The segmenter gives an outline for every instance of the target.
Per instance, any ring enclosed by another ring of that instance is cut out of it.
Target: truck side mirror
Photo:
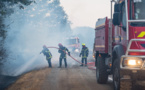
[[[113,15],[113,24],[116,25],[120,25],[121,19],[120,15],[121,17],[121,13],[119,12],[115,12]]]
[[[121,4],[115,4],[114,7],[114,12],[120,12],[121,10]]]

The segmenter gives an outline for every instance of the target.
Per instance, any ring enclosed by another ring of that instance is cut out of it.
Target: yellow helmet
[[[83,46],[85,46],[85,43],[82,43]]]

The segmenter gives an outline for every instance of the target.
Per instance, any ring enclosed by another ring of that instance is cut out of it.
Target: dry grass
[[[50,73],[51,69],[45,68],[45,69],[33,71],[23,75],[24,76],[19,77],[21,78],[16,81],[16,82],[6,89],[7,90],[41,90],[41,87],[44,81],[48,75]]]

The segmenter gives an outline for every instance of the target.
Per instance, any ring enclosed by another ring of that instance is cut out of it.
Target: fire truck
[[[108,79],[108,75],[112,75],[113,76],[113,80],[114,90],[132,90],[133,87],[139,82],[145,81],[145,0],[112,0],[111,3],[111,19],[107,18],[107,17],[99,19],[96,23],[95,32],[94,49],[94,54],[96,63],[95,63],[97,68],[96,70],[96,74],[97,82],[101,84],[105,84],[106,83]],[[114,7],[114,13],[112,13],[113,11],[113,5]]]
[[[72,54],[78,55],[80,52],[80,44],[79,37],[75,36],[71,37],[70,37],[65,40],[66,46],[70,51]]]

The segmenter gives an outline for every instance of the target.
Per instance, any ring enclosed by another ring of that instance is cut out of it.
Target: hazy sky
[[[61,4],[62,7],[63,5],[64,9],[68,15],[69,19],[72,23],[71,27],[74,28],[78,26],[88,26],[94,28],[95,26],[95,24],[98,18],[103,18],[107,16],[111,17],[110,16],[110,0],[60,0]]]

